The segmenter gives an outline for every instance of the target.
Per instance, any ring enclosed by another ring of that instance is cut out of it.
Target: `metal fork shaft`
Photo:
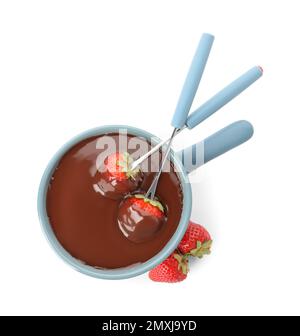
[[[177,133],[178,129],[175,128],[169,141],[168,146],[164,154],[163,160],[162,160],[159,171],[156,174],[145,196],[147,198],[154,199],[158,182],[162,172],[163,168],[168,156],[171,149],[172,142],[174,138]]]

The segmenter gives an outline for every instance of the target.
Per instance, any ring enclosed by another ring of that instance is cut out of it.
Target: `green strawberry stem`
[[[188,260],[188,254],[182,255],[177,249],[175,254],[174,252],[174,257],[178,262],[178,270],[182,272],[183,274],[187,275],[188,271],[189,273]]]
[[[188,262],[189,257],[191,256],[201,258],[205,255],[211,254],[210,253],[210,249],[212,244],[212,240],[210,240],[202,243],[199,241],[197,241],[196,246],[196,248],[185,254],[183,254],[177,249],[175,250],[174,257],[178,262],[178,270],[182,272],[182,273],[186,275],[189,271]]]
[[[185,254],[185,255],[190,256],[201,258],[205,255],[209,255],[211,253],[210,249],[212,245],[212,240],[209,240],[202,243],[199,241],[197,241],[196,248],[191,250],[190,252]]]
[[[134,169],[131,169],[131,165],[133,161],[133,160],[129,153],[127,152],[125,152],[121,155],[123,156],[123,160],[119,160],[117,161],[117,165],[118,165],[122,168],[122,172],[123,172],[126,174],[127,178],[131,178],[131,179],[135,180],[136,176],[140,171],[140,168],[138,167]]]
[[[134,197],[139,199],[143,199],[145,201],[143,202],[149,203],[154,206],[158,208],[160,211],[164,213],[164,209],[162,205],[159,201],[150,199],[145,197],[143,194],[135,194]]]

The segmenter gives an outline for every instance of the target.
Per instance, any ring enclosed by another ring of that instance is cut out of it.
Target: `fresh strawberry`
[[[209,234],[205,228],[198,224],[194,223],[190,221],[188,228],[183,238],[178,247],[179,254],[175,252],[170,256],[163,262],[155,268],[149,272],[149,278],[154,281],[161,282],[178,282],[183,280],[187,277],[188,269],[188,260],[190,256],[198,257],[200,258],[204,255],[210,253],[210,248],[212,243],[211,238]]]
[[[201,258],[203,255],[210,254],[210,249],[212,242],[210,235],[206,229],[202,226],[191,221],[190,220],[188,228],[185,234],[178,247],[181,253],[185,255],[189,255]]]
[[[108,173],[112,179],[119,181],[123,181],[129,179],[133,179],[133,181],[140,172],[140,168],[133,169],[130,168],[133,161],[132,157],[126,152],[122,153],[119,152],[109,155],[104,162],[104,164],[106,168]]]
[[[188,261],[187,257],[185,257],[177,253],[172,253],[166,260],[156,267],[149,272],[149,278],[154,281],[159,282],[164,282],[173,283],[182,281],[187,278],[188,268]]]
[[[162,205],[159,201],[150,199],[141,194],[137,194],[132,196],[128,199],[129,204],[134,205],[138,207],[144,211],[147,215],[151,215],[157,218],[163,218],[164,216],[164,209]]]

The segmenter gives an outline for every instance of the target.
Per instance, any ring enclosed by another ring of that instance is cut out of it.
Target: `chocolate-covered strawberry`
[[[104,161],[102,165],[96,175],[97,180],[97,184],[101,193],[105,196],[113,199],[117,199],[121,198],[125,195],[130,193],[136,190],[139,186],[142,181],[142,173],[139,167],[131,170],[131,165],[133,161],[132,157],[126,152],[120,153],[121,152],[116,152],[107,157]]]
[[[141,194],[137,194],[125,198],[120,204],[117,219],[119,227],[125,237],[135,243],[140,243],[148,241],[154,238],[159,231],[160,231],[166,220],[166,217],[164,209],[162,205],[159,201],[150,199]]]

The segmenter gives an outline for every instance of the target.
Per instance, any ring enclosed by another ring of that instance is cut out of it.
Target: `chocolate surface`
[[[181,217],[182,205],[182,193],[179,179],[172,165],[170,173],[162,172],[156,194],[164,205],[167,212],[166,222],[152,240],[137,244],[127,239],[119,228],[117,220],[118,211],[121,200],[113,200],[102,195],[98,189],[99,176],[96,163],[99,155],[103,153],[104,149],[97,149],[97,142],[102,136],[89,138],[80,142],[70,149],[61,159],[50,182],[47,195],[47,213],[54,232],[61,245],[74,257],[89,265],[101,268],[118,268],[128,266],[146,261],[155,255],[165,246],[176,230]],[[155,173],[145,172],[143,181],[138,192],[145,192],[151,184]],[[129,135],[110,134],[104,136],[109,136],[119,145],[120,141],[127,142],[133,137]],[[135,151],[128,148],[129,155]],[[150,144],[145,151],[149,150]]]

